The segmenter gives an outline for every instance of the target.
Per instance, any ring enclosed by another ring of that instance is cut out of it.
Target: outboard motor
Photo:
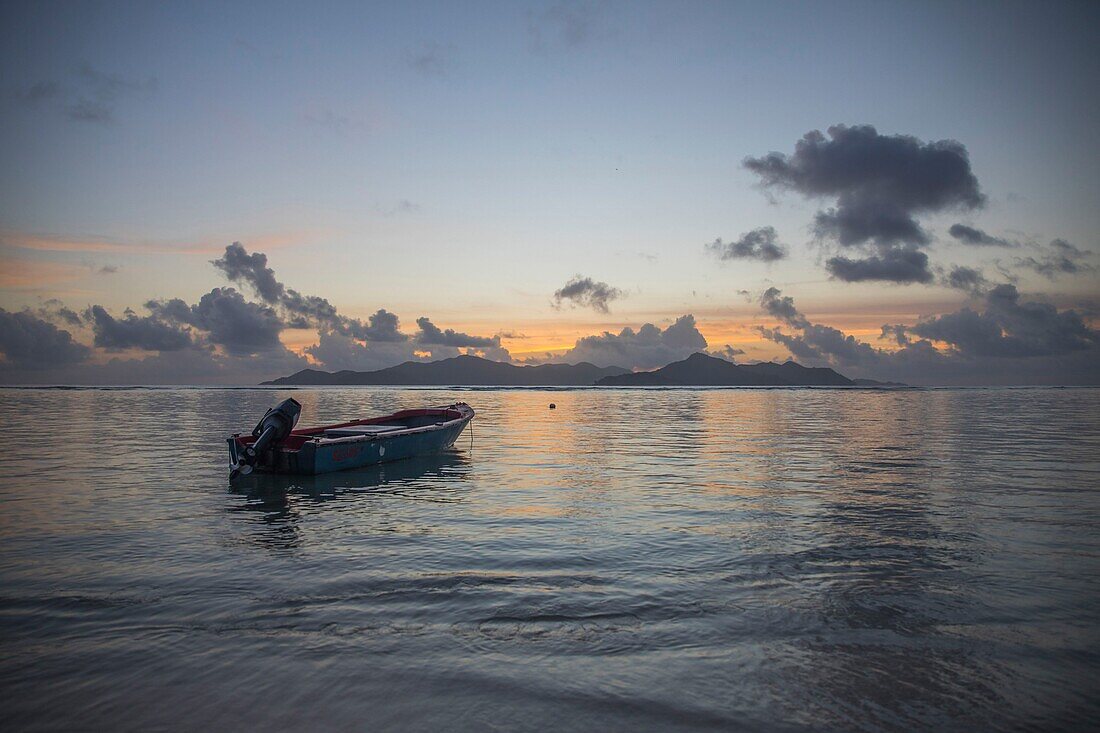
[[[299,419],[302,405],[290,397],[275,407],[268,410],[251,433],[257,439],[245,448],[238,458],[237,465],[231,470],[230,479],[240,474],[249,474],[260,457],[267,449],[280,443],[288,437]]]

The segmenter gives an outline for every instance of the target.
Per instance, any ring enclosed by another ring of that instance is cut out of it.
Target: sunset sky
[[[703,348],[739,361],[787,359],[832,366],[845,374],[926,384],[1100,383],[1100,47],[1094,42],[1100,11],[1096,3],[598,3],[8,3],[0,11],[0,382],[251,383],[306,367],[371,369],[470,351],[495,359],[589,361],[647,370]]]

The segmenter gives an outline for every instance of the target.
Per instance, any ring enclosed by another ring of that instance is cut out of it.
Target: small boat
[[[235,434],[228,439],[231,463],[230,479],[256,471],[271,473],[314,475],[436,453],[452,446],[474,415],[473,409],[464,402],[437,408],[403,410],[389,415],[309,428],[295,429],[302,407],[296,400],[287,399],[267,412],[250,435]]]

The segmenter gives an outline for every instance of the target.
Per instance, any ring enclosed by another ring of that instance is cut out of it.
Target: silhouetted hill
[[[264,383],[266,385],[398,385],[421,386],[439,385],[488,386],[590,386],[601,378],[628,373],[627,369],[619,367],[598,367],[586,362],[575,364],[547,364],[536,366],[518,366],[467,355],[431,362],[408,362],[389,368],[367,372],[343,371],[332,373],[309,369]]]
[[[605,377],[595,383],[599,386],[854,386],[853,381],[829,368],[811,368],[802,366],[792,361],[780,365],[770,362],[740,365],[699,352],[692,355],[686,359],[653,371],[622,374]]]

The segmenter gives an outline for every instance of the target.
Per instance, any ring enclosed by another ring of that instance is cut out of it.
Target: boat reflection
[[[451,486],[452,481],[464,479],[469,467],[468,456],[456,449],[430,455],[422,456],[350,470],[316,475],[290,475],[255,473],[237,478],[230,487],[231,493],[243,495],[252,500],[277,500],[279,496],[296,495],[323,500],[364,491],[415,494]],[[445,491],[438,501],[454,501],[454,496],[446,496],[451,492]],[[420,498],[431,500],[429,495]]]
[[[305,545],[307,533],[316,541],[326,532],[325,523],[335,516],[348,517],[347,512],[353,512],[363,532],[392,531],[408,522],[419,521],[408,503],[456,503],[462,501],[469,485],[467,480],[471,465],[468,453],[452,450],[358,469],[312,476],[294,476],[256,473],[236,479],[229,490],[233,499],[226,509],[229,515],[248,520],[241,526],[246,528],[247,541],[275,550],[295,550]],[[331,512],[324,505],[331,502],[340,503],[339,512]],[[400,504],[378,500],[395,498]]]

